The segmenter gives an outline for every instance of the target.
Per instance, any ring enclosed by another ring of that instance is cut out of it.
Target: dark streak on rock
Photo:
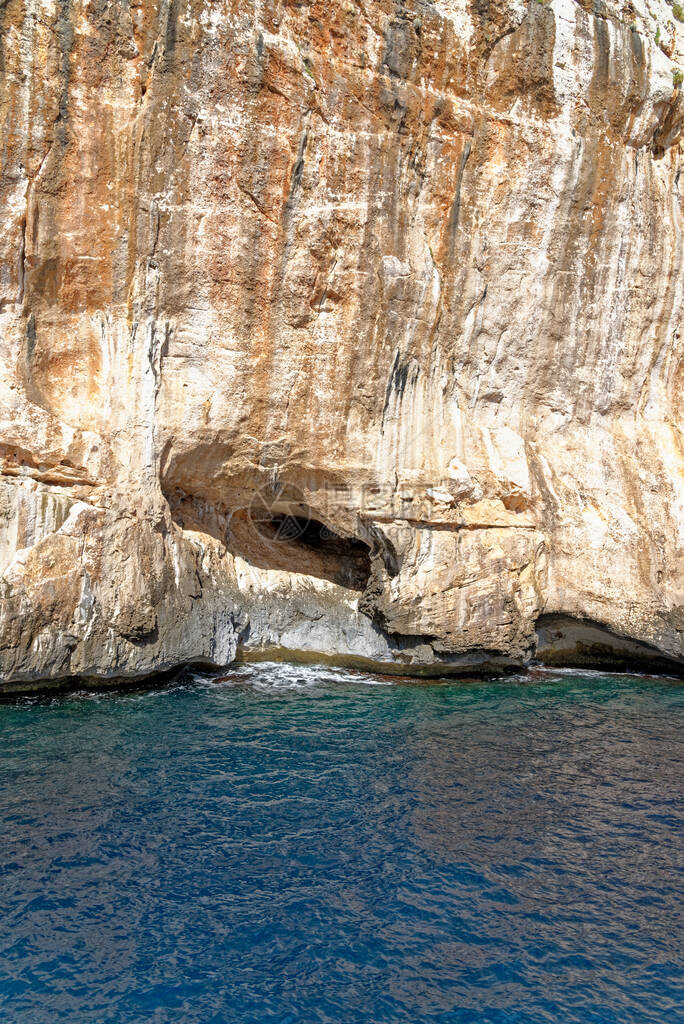
[[[55,136],[61,146],[65,147],[67,143],[67,129],[70,74],[70,57],[74,41],[74,32],[70,17],[71,11],[71,0],[58,0],[58,10],[55,27],[61,55],[60,64],[60,79],[61,85],[58,114],[55,125]]]
[[[2,44],[5,38],[5,16],[9,0],[0,0],[0,76],[4,77],[5,73],[5,50]]]
[[[399,350],[397,351],[388,382],[382,414],[382,420],[383,424],[389,405],[392,394],[395,393],[400,400],[403,398],[409,378],[410,371],[413,370],[416,377],[420,369],[414,365],[412,358],[408,358],[402,363]]]
[[[305,161],[305,153],[309,136],[309,130],[308,127],[304,129],[299,145],[297,157],[292,171],[289,195],[284,208],[284,213],[287,217],[291,212],[296,194],[301,185],[302,178]]]
[[[33,311],[28,318],[26,325],[26,331],[27,347],[26,351],[27,357],[27,363],[32,363],[35,351],[36,339],[37,335],[36,334],[35,317]]]
[[[608,27],[605,21],[597,18],[594,23],[595,35],[595,44],[596,58],[593,85],[598,90],[605,90],[607,86],[609,77],[610,43],[610,36]]]
[[[169,0],[165,27],[164,42],[164,52],[165,64],[169,65],[173,58],[175,52],[177,39],[178,7],[178,0]]]
[[[454,200],[452,206],[449,218],[449,233],[453,246],[453,240],[459,226],[461,205],[461,196],[463,180],[466,165],[471,153],[471,142],[467,141],[464,148],[459,167]]]
[[[643,67],[644,63],[644,51],[642,39],[636,29],[632,29],[630,32],[630,40],[632,52],[635,60],[639,67]]]
[[[19,287],[18,289],[17,302],[20,306],[23,302],[25,289],[26,267],[26,217],[23,217],[20,224],[21,237],[20,242],[20,249],[18,259],[18,281]]]

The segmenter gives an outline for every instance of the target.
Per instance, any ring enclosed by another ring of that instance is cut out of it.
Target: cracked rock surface
[[[192,661],[220,666],[241,655],[331,658],[392,671],[432,674],[522,665],[535,655],[556,664],[642,662],[684,671],[684,399],[682,169],[684,29],[665,0],[533,0],[342,0],[0,0],[0,688],[8,691],[80,677],[99,681],[142,676]]]

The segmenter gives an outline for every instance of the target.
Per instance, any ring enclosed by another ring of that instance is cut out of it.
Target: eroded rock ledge
[[[241,653],[288,652],[419,674],[498,669],[541,658],[552,663],[645,664],[664,671],[684,671],[684,346],[682,342],[682,162],[684,29],[664,0],[603,3],[436,0],[348,2],[185,0],[5,0],[0,6],[1,219],[0,231],[0,688],[8,691],[80,677],[96,680],[134,678],[195,661],[222,667]]]

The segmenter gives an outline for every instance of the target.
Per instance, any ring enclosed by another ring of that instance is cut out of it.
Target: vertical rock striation
[[[74,676],[115,678],[161,671],[190,660],[225,665],[239,650],[309,652],[403,671],[440,672],[523,663],[535,656],[564,661],[643,657],[668,667],[684,666],[684,344],[682,340],[682,163],[684,31],[665,0],[612,1],[369,0],[332,4],[310,0],[0,0],[0,676],[6,690]]]

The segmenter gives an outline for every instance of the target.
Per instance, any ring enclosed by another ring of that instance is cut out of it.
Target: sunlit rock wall
[[[186,0],[5,0],[0,3],[0,355],[0,674],[7,688],[46,679],[136,676],[195,660],[224,665],[240,652],[300,652],[421,673],[523,663],[533,657],[591,660],[620,650],[684,664],[684,345],[682,341],[682,164],[684,28],[665,1],[594,4],[436,0],[346,2]]]

